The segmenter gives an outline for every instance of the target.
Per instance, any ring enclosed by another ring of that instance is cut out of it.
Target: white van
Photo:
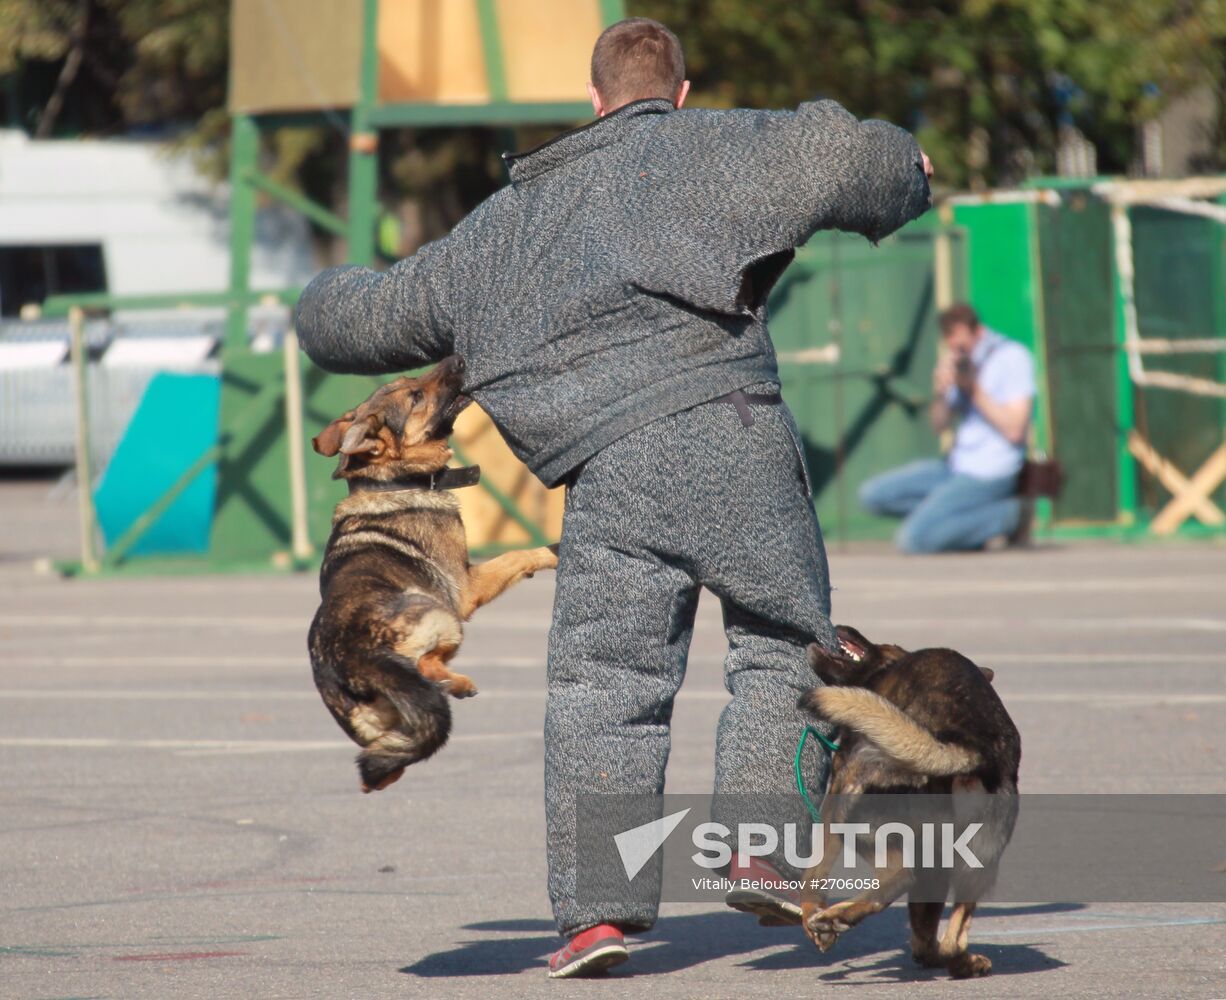
[[[133,295],[225,291],[229,280],[228,186],[211,183],[197,172],[188,156],[172,153],[164,143],[131,139],[35,141],[18,131],[0,131],[0,465],[66,465],[72,461],[75,423],[72,371],[68,363],[68,325],[63,319],[21,319],[25,306],[40,304],[48,295],[91,292]],[[216,372],[224,309],[114,310],[108,318],[92,318],[85,329],[89,350],[90,408],[95,468],[100,471],[123,433],[148,381],[160,370]],[[303,286],[315,271],[306,221],[286,207],[273,205],[259,211],[251,269],[251,288],[273,290]],[[258,306],[249,311],[253,349],[269,349],[289,322],[288,310]]]
[[[32,140],[18,130],[0,130],[0,316],[17,317],[26,304],[41,302],[49,294],[96,291],[127,295],[225,290],[229,279],[228,186],[214,184],[197,172],[188,155],[173,153],[165,143],[134,139]],[[259,211],[251,272],[252,288],[277,289],[303,285],[315,271],[306,221],[290,210],[275,204]]]

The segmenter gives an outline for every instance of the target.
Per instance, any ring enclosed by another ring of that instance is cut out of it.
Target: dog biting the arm
[[[315,450],[326,457],[341,456],[334,477],[347,480],[350,492],[337,506],[321,569],[321,604],[312,623],[308,641],[315,683],[326,706],[342,729],[362,748],[357,763],[364,793],[382,789],[399,779],[408,765],[430,757],[446,743],[452,725],[448,696],[465,699],[478,693],[472,679],[449,668],[463,638],[463,621],[525,576],[557,566],[556,546],[509,552],[477,566],[470,563],[464,527],[452,489],[478,482],[479,470],[448,469],[453,453],[447,442],[457,416],[472,401],[461,393],[465,363],[452,356],[419,378],[401,377],[383,386],[359,406],[336,419],[313,440]]]

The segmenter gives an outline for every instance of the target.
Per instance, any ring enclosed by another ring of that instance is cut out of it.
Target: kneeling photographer
[[[933,375],[934,398],[930,410],[931,425],[938,434],[955,427],[953,446],[945,458],[918,460],[865,481],[859,492],[860,503],[871,513],[904,518],[896,537],[899,548],[910,553],[979,549],[1000,541],[1017,544],[1025,541],[1029,526],[1029,510],[1017,495],[1018,476],[1023,466],[1035,387],[1032,355],[1025,347],[984,326],[972,306],[960,302],[941,313],[939,320],[942,341]]]

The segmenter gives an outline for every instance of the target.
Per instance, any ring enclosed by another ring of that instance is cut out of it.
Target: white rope
[[[1144,201],[1137,203],[1150,207],[1160,208],[1168,211],[1205,217],[1221,223],[1226,223],[1226,205],[1196,201],[1191,199],[1171,197]]]
[[[839,344],[831,344],[789,352],[779,352],[776,359],[782,363],[806,365],[828,365],[837,364],[840,358],[840,349]]]
[[[1133,379],[1137,384],[1150,387],[1177,390],[1196,395],[1221,398],[1226,398],[1226,385],[1207,379],[1167,372],[1142,372],[1139,378]]]
[[[1197,353],[1214,353],[1226,351],[1226,339],[1220,338],[1208,339],[1169,340],[1153,338],[1148,338],[1138,341],[1138,350],[1144,354],[1174,354]]]
[[[1124,344],[1128,359],[1130,378],[1135,385],[1174,390],[1200,396],[1226,398],[1226,385],[1213,380],[1177,373],[1145,370],[1142,354],[1215,353],[1226,349],[1226,339],[1176,341],[1156,339],[1145,340],[1140,337],[1135,295],[1135,268],[1132,247],[1132,227],[1128,214],[1129,202],[1120,196],[1113,200],[1111,211],[1115,255],[1123,302],[1123,315],[1125,330]],[[1106,189],[1112,185],[1100,185]]]
[[[1061,202],[1059,193],[1052,188],[986,192],[981,194],[965,194],[949,196],[942,201],[942,205],[966,205],[971,206],[1005,204],[1044,204],[1058,207]]]
[[[1123,313],[1125,332],[1125,348],[1127,353],[1130,376],[1134,383],[1142,384],[1145,374],[1139,346],[1140,341],[1138,320],[1135,299],[1135,272],[1132,248],[1132,229],[1126,205],[1118,202],[1111,207],[1111,218],[1117,271],[1123,302]]]
[[[1151,202],[1167,198],[1188,199],[1216,197],[1226,193],[1226,177],[1194,177],[1177,180],[1155,180],[1111,181],[1093,185],[1091,191],[1116,204]]]

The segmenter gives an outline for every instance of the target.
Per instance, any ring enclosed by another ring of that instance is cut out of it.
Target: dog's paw
[[[840,935],[850,929],[850,925],[833,915],[830,910],[822,910],[811,915],[804,921],[804,928],[807,934],[821,952],[825,953],[831,949]]]
[[[990,974],[992,970],[992,963],[987,957],[983,955],[966,952],[953,959],[948,966],[951,977],[957,979],[962,979],[985,976]]]
[[[462,699],[475,696],[478,692],[476,685],[471,679],[465,675],[453,673],[441,682],[444,687],[453,698]]]
[[[912,947],[912,958],[919,965],[925,968],[937,968],[945,966],[947,962],[941,958],[936,948],[932,947],[919,949]]]

